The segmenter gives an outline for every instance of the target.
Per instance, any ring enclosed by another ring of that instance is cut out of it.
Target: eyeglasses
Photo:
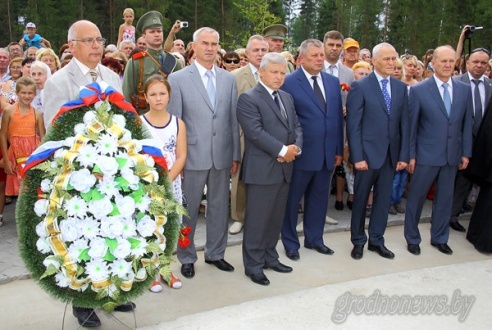
[[[240,62],[240,60],[238,59],[226,59],[225,61],[224,59],[225,63],[232,64],[230,63],[239,64]]]
[[[94,38],[90,37],[92,38],[87,38],[76,40],[78,39],[71,39],[71,41],[78,41],[82,42],[88,46],[91,46],[95,43],[93,42],[97,42],[97,44],[103,45],[106,43],[106,39],[105,38],[97,37],[99,38]]]
[[[470,54],[473,54],[477,52],[484,52],[489,56],[491,55],[490,51],[488,49],[482,48],[477,48],[473,50],[472,50]]]

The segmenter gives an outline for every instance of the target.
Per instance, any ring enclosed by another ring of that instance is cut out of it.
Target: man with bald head
[[[117,91],[122,92],[121,84],[118,75],[111,70],[100,64],[105,41],[96,25],[88,20],[82,20],[74,23],[70,28],[68,32],[68,41],[69,49],[73,55],[73,60],[47,80],[44,89],[45,100],[44,109],[44,120],[46,129],[51,126],[51,122],[62,105],[71,100],[78,98],[79,94],[79,87],[87,85],[95,81],[99,82],[103,81],[107,83]]]
[[[121,93],[121,86],[119,76],[111,70],[100,64],[100,62],[103,52],[105,40],[102,36],[97,26],[92,22],[85,20],[75,22],[69,29],[68,34],[68,44],[70,50],[73,55],[73,59],[64,67],[58,71],[46,81],[44,92],[45,97],[44,114],[45,127],[49,128],[52,120],[62,105],[71,100],[78,98],[80,87],[85,86],[95,81],[100,82],[105,82]],[[77,319],[79,324],[83,327],[97,327],[102,324],[93,309],[73,306],[73,314]],[[115,311],[130,311],[136,307],[132,302],[115,307]]]
[[[436,186],[432,209],[431,230],[431,245],[435,247],[441,252],[448,255],[454,253],[447,244],[449,236],[449,224],[452,208],[455,177],[458,169],[466,169],[472,152],[473,106],[473,102],[470,86],[456,79],[452,79],[455,63],[455,50],[450,46],[441,46],[434,50],[431,62],[434,68],[434,75],[411,88],[409,98],[410,124],[410,161],[407,172],[413,174],[410,183],[405,216],[404,236],[408,244],[408,251],[415,255],[419,255],[421,238],[418,226],[423,206],[428,190],[434,181]]]

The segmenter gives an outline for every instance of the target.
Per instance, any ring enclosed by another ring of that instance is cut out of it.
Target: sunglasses
[[[477,52],[484,52],[489,56],[491,55],[490,51],[488,49],[484,48],[477,48],[473,50],[472,49],[471,54],[473,54]]]
[[[228,59],[224,60],[225,63],[232,64],[230,63],[239,64],[240,62],[240,60],[238,59]]]

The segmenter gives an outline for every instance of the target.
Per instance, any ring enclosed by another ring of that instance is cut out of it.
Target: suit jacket
[[[347,98],[347,112],[346,123],[350,154],[350,162],[354,163],[366,160],[370,169],[379,169],[383,164],[389,149],[391,165],[395,168],[398,161],[409,162],[409,121],[407,85],[390,76],[391,96],[391,107],[389,116],[380,85],[374,72],[362,79],[353,82]]]
[[[61,106],[70,100],[77,99],[79,96],[80,87],[85,86],[91,83],[87,76],[84,76],[75,61],[70,61],[67,65],[58,71],[46,81],[44,89],[45,101],[43,105],[43,116],[46,129],[51,126],[51,121],[58,112]],[[121,81],[119,77],[115,72],[100,64],[99,63],[97,69],[101,76],[102,80],[119,92],[122,93]]]
[[[242,94],[244,92],[256,86],[257,82],[254,77],[249,64],[245,66],[237,69],[231,72],[235,77],[236,79],[236,83],[238,96]]]
[[[471,158],[472,148],[473,106],[470,86],[456,79],[452,80],[453,95],[450,115],[448,116],[435,79],[432,77],[410,88],[409,102],[410,118],[410,159],[416,158],[416,164],[431,166],[443,166],[447,164],[451,166],[459,165],[463,156]]]
[[[320,103],[303,70],[299,69],[286,76],[284,84],[281,89],[291,94],[294,100],[295,109],[303,131],[303,145],[302,154],[298,157],[294,163],[294,168],[298,170],[313,171],[320,171],[325,163],[328,170],[334,169],[335,155],[343,156],[343,118],[339,79],[322,71],[321,73],[325,94],[326,104],[324,108]]]
[[[209,170],[213,166],[217,169],[223,169],[231,167],[233,161],[240,161],[240,152],[238,126],[236,117],[237,91],[234,76],[225,70],[215,67],[216,79],[216,104],[212,105],[196,65],[192,65],[171,74],[168,79],[171,86],[171,97],[168,108],[170,113],[182,118],[187,127],[187,145],[188,149],[185,170]]]
[[[302,130],[296,114],[292,97],[287,93],[279,90],[279,95],[288,117],[286,120],[271,96],[262,84],[258,85],[240,95],[237,107],[237,117],[245,136],[245,153],[242,166],[242,179],[244,183],[264,185],[290,182],[293,169],[293,163],[279,163],[276,158],[284,145],[295,144],[302,149]]]
[[[341,63],[339,63],[341,62],[337,63],[338,69],[338,77],[340,81],[340,83],[344,83],[350,87],[352,84],[354,80],[354,72],[350,69]],[[342,99],[342,105],[346,107],[346,102],[348,94],[348,91],[341,91]]]

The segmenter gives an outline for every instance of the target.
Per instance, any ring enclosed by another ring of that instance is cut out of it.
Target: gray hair
[[[271,52],[264,55],[260,64],[260,68],[264,70],[270,64],[283,64],[287,66],[287,61],[284,56],[279,53],[278,53]]]
[[[323,43],[319,40],[315,39],[307,39],[302,42],[299,48],[299,55],[305,55],[309,47],[313,46],[316,47],[324,49]]]
[[[220,36],[218,32],[212,28],[208,27],[202,27],[194,32],[193,37],[193,42],[197,42],[199,37],[203,32],[208,33],[214,33],[216,36],[218,41],[220,40]]]
[[[373,48],[372,53],[373,57],[378,57],[378,55],[379,51],[383,48],[390,48],[396,51],[394,47],[390,44],[385,42],[378,44]]]
[[[8,49],[6,48],[0,48],[0,51],[2,51],[6,52],[7,56],[10,56],[10,53]]]
[[[249,39],[246,46],[246,49],[251,49],[251,42],[255,40],[261,41],[265,43],[266,43],[267,48],[268,50],[269,46],[268,42],[263,36],[259,35],[254,35],[249,38]]]
[[[133,50],[136,46],[135,43],[134,43],[130,40],[124,40],[120,42],[119,49],[121,51],[124,44],[131,44]]]
[[[46,80],[51,77],[51,70],[47,64],[41,61],[37,60],[33,62],[31,66],[31,70],[34,68],[38,68],[44,71],[46,71],[45,72],[47,76]]]

